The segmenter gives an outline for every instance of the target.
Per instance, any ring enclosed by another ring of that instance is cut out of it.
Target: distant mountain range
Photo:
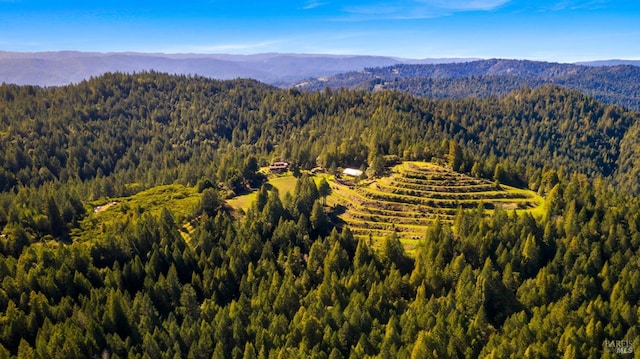
[[[640,67],[632,65],[633,61],[614,60],[580,65],[518,60],[491,59],[444,64],[397,64],[392,66],[367,68],[361,71],[353,71],[328,77],[309,79],[299,82],[296,87],[307,90],[320,90],[326,88],[349,88],[374,91],[388,89],[401,91],[420,96],[435,98],[453,98],[502,96],[524,87],[536,87],[547,84],[553,84],[577,90],[603,101],[640,111]]]
[[[98,76],[108,72],[120,72],[129,73],[153,70],[173,74],[194,74],[217,79],[252,78],[266,83],[285,87],[306,78],[324,77],[346,72],[360,70],[367,67],[380,67],[403,63],[419,63],[424,64],[447,63],[458,61],[470,61],[476,59],[430,59],[416,60],[377,56],[308,55],[300,54],[258,54],[254,55],[196,54],[102,53],[91,53],[67,51],[57,52],[21,53],[0,51],[0,82],[24,85],[55,86],[79,82],[92,76]]]
[[[594,66],[610,66],[625,65],[629,65],[640,66],[640,60],[627,60],[613,59],[611,60],[592,61],[582,62],[576,62],[575,64],[579,65]]]
[[[546,84],[554,84],[577,90],[603,101],[640,111],[640,61],[626,60],[608,60],[568,64],[521,60],[494,59],[482,60],[471,58],[413,59],[376,56],[358,56],[272,53],[248,55],[208,54],[93,53],[71,51],[30,53],[0,52],[0,82],[23,85],[56,86],[74,83],[109,72],[133,73],[152,70],[171,74],[196,75],[219,79],[250,78],[283,88],[294,87],[313,91],[327,88],[349,88],[374,91],[386,89],[397,90],[420,96],[436,98],[450,98],[503,96],[522,87],[536,87]]]

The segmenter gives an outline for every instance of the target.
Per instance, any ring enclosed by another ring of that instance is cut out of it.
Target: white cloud
[[[596,10],[605,7],[608,0],[562,0],[560,1],[556,1],[548,6],[544,7],[544,10],[552,11],[575,10],[583,9],[588,10]]]
[[[343,11],[353,14],[366,15],[389,15],[398,13],[404,10],[403,7],[385,4],[379,4],[377,5],[370,5],[354,6],[350,6],[343,8]]]
[[[315,0],[309,0],[311,1],[307,1],[306,5],[302,8],[305,10],[307,10],[314,9],[327,4],[326,2],[323,2]]]
[[[405,0],[403,1],[369,3],[365,5],[347,5],[342,8],[343,13],[347,14],[347,18],[342,18],[339,20],[350,20],[354,21],[363,20],[390,19],[420,19],[447,16],[457,12],[478,11],[490,11],[499,8],[512,0]]]
[[[511,0],[418,0],[417,2],[428,6],[432,6],[436,8],[453,10],[458,11],[489,11],[500,7]]]

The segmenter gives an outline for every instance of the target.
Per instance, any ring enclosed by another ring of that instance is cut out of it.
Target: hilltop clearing
[[[525,211],[542,213],[543,199],[533,191],[519,189],[462,174],[432,163],[420,162],[406,162],[393,168],[391,176],[384,177],[356,185],[349,185],[337,180],[331,183],[333,192],[327,201],[331,205],[344,208],[344,212],[337,217],[350,227],[355,235],[380,239],[395,233],[402,241],[407,249],[412,249],[417,240],[424,238],[427,229],[436,219],[452,224],[459,209],[468,210],[481,210],[484,214],[489,215],[498,208],[505,210],[514,210],[518,213]]]
[[[390,169],[390,175],[370,180],[355,181],[350,177],[343,178],[321,174],[316,176],[316,183],[322,178],[328,179],[332,192],[326,199],[327,211],[334,215],[334,220],[339,227],[349,227],[356,237],[369,238],[377,243],[389,236],[396,235],[409,251],[413,249],[416,243],[425,236],[427,228],[437,219],[443,223],[453,224],[455,217],[459,210],[482,211],[482,215],[490,215],[497,209],[512,211],[516,213],[529,212],[539,217],[544,211],[544,202],[541,196],[532,191],[513,187],[459,173],[445,167],[429,162],[407,161]],[[282,200],[288,191],[293,193],[296,179],[290,175],[272,177],[267,184],[276,188]],[[256,191],[227,200],[230,206],[246,211],[257,197]]]

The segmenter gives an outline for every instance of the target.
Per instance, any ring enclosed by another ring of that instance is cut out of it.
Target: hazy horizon
[[[470,1],[414,0],[374,3],[354,0],[337,2],[314,0],[303,2],[286,1],[274,3],[223,2],[203,0],[181,3],[167,1],[139,2],[112,1],[51,3],[40,0],[0,0],[0,50],[16,52],[76,51],[105,53],[122,52],[177,54],[219,54],[242,55],[267,53],[366,56],[381,56],[408,59],[459,58],[501,58],[570,63],[618,59],[640,60],[640,51],[635,44],[640,43],[640,4],[616,0],[546,0],[533,3],[519,0],[474,0]]]
[[[102,55],[130,55],[153,56],[172,58],[183,58],[202,57],[217,58],[221,57],[238,58],[247,58],[265,56],[274,56],[325,57],[345,58],[356,57],[375,57],[395,59],[408,63],[412,61],[420,61],[431,60],[435,61],[442,60],[444,63],[459,60],[466,61],[476,61],[496,59],[505,60],[532,61],[574,64],[588,63],[611,62],[619,61],[624,62],[640,62],[640,59],[630,58],[593,58],[579,61],[567,62],[548,60],[538,60],[526,58],[482,57],[437,57],[411,58],[389,55],[351,54],[319,53],[270,52],[240,54],[228,53],[207,53],[185,52],[152,52],[130,51],[87,51],[67,49],[63,50],[29,51],[12,51],[0,49],[0,54],[8,54],[20,56],[36,55],[41,54],[59,54]]]

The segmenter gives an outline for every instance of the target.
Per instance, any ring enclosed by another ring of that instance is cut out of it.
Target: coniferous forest
[[[634,357],[640,350],[640,114],[558,86],[519,89],[501,98],[436,100],[388,91],[327,90],[316,92],[280,89],[250,80],[223,81],[150,72],[130,75],[114,73],[60,88],[0,85],[0,357],[81,358],[92,357],[129,358],[354,358],[531,357],[594,358],[619,356],[606,343],[630,340]],[[443,162],[454,171],[537,192],[545,199],[539,214],[497,208],[489,214],[481,208],[457,211],[452,222],[436,218],[409,252],[396,234],[377,241],[357,235],[337,221],[326,201],[327,190],[306,171],[319,165],[336,174],[339,168],[378,168],[389,160]],[[286,196],[268,184],[260,168],[282,159],[291,163],[297,181]],[[186,188],[184,193],[168,190],[174,201],[194,196],[192,207],[163,206],[159,197],[142,204],[126,205],[123,199],[164,188]],[[252,190],[256,198],[244,212],[230,208],[226,200]],[[117,207],[101,213],[95,203],[118,203]]]
[[[342,73],[326,78],[310,79],[296,84],[301,88],[309,90],[321,90],[327,88],[390,89],[404,92],[415,95],[436,98],[454,98],[504,96],[523,87],[536,87],[552,84],[580,91],[604,102],[614,104],[636,110],[640,110],[639,82],[640,70],[639,66],[616,64],[609,66],[588,66],[573,64],[504,59],[489,59],[466,62],[433,64],[400,64],[383,67],[373,67],[360,71]]]

